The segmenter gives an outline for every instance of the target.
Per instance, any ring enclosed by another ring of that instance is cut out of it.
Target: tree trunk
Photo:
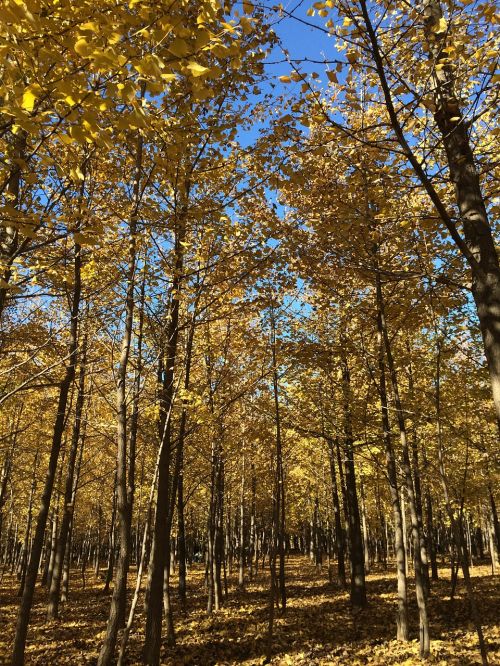
[[[17,225],[7,222],[0,224],[0,320],[6,304],[9,285],[12,274],[12,266],[17,254],[19,247],[19,233]],[[7,183],[5,198],[8,204],[17,210],[19,207],[20,186],[22,174],[22,166],[25,156],[27,141],[27,134],[24,130],[20,130],[14,137],[13,142],[13,150],[9,160],[12,166]]]
[[[74,280],[70,327],[69,352],[65,373],[60,385],[58,402],[48,466],[31,551],[23,594],[18,614],[12,659],[12,666],[21,666],[24,662],[24,655],[27,633],[43,542],[63,435],[69,392],[75,376],[77,360],[79,315],[81,294],[81,247],[75,240],[74,247]],[[79,201],[79,210],[81,208],[85,184],[83,179],[81,187]],[[75,235],[80,231],[80,216],[78,214]],[[86,164],[85,160],[82,170],[85,174]]]
[[[74,509],[73,502],[74,477],[80,440],[81,424],[85,395],[86,351],[87,340],[84,339],[82,346],[77,398],[75,408],[75,418],[69,455],[63,502],[63,512],[59,534],[56,545],[48,598],[47,620],[58,619],[61,582],[68,535]]]
[[[106,593],[108,592],[112,581],[115,561],[115,543],[116,521],[117,494],[116,477],[116,471],[115,469],[113,485],[113,497],[111,518],[110,527],[108,535],[108,561],[104,589],[102,590]]]
[[[362,526],[363,544],[364,556],[365,574],[369,573],[370,567],[370,559],[369,538],[369,534],[366,510],[365,496],[364,491],[364,486],[361,480],[360,484],[361,496],[361,510]]]
[[[251,466],[251,504],[249,545],[248,564],[250,578],[253,578],[254,573],[257,574],[258,559],[257,548],[257,539],[258,537],[256,523],[256,482],[255,465],[252,461]],[[255,571],[254,568],[254,559],[255,561]]]
[[[20,566],[20,584],[18,594],[18,596],[22,596],[24,591],[25,585],[28,562],[28,557],[31,531],[34,495],[36,490],[38,458],[39,455],[37,451],[34,459],[32,480],[28,506],[27,520],[24,541],[22,549],[22,556]]]
[[[438,456],[438,466],[441,484],[443,491],[446,509],[451,527],[453,540],[458,554],[457,569],[461,565],[467,592],[472,619],[476,629],[483,666],[488,665],[487,647],[481,625],[474,592],[469,570],[469,566],[462,528],[455,516],[449,493],[448,481],[445,469],[444,450],[442,439],[441,404],[440,378],[441,374],[441,344],[438,340],[437,350],[435,390],[435,399],[437,430]]]
[[[416,504],[413,478],[411,469],[409,448],[407,440],[406,427],[404,413],[400,396],[398,380],[385,318],[385,308],[382,287],[379,283],[378,299],[379,319],[379,325],[382,335],[391,382],[395,408],[401,443],[402,455],[402,468],[408,498],[412,530],[415,582],[417,603],[419,611],[420,627],[420,658],[427,658],[430,652],[430,638],[424,577],[422,571],[420,532]]]
[[[397,474],[396,458],[392,442],[386,382],[386,373],[383,332],[383,298],[380,274],[377,272],[377,331],[378,353],[379,382],[378,386],[381,405],[381,414],[387,473],[388,478],[393,512],[397,582],[398,609],[397,614],[397,639],[403,641],[409,641],[408,626],[407,585],[406,574],[406,558],[403,525],[403,518],[399,494]]]
[[[147,557],[148,546],[153,506],[153,499],[158,476],[159,454],[156,463],[150,490],[148,506],[144,526],[140,556],[138,566],[136,584],[127,622],[121,638],[118,662],[118,666],[121,666],[124,662],[128,640],[134,619],[136,607],[138,602],[143,573]]]
[[[273,392],[275,412],[276,454],[276,529],[277,553],[279,560],[278,584],[281,603],[281,613],[285,613],[286,609],[285,557],[284,547],[285,533],[285,490],[282,445],[281,424],[279,397],[279,384],[277,360],[276,320],[273,305],[271,311],[271,346],[273,370]]]
[[[351,567],[351,591],[350,596],[352,605],[357,608],[364,608],[367,603],[366,594],[364,557],[360,515],[356,484],[352,428],[351,402],[350,373],[346,355],[344,350],[341,355],[343,411],[344,415],[344,462],[347,504],[348,508],[349,532]]]
[[[424,590],[426,597],[430,594],[430,585],[428,561],[427,545],[423,527],[423,519],[422,498],[418,449],[418,440],[416,424],[413,422],[412,431],[411,447],[412,459],[412,468],[414,483],[416,508],[420,539],[421,561]],[[409,365],[408,363],[409,379],[409,391],[412,398],[414,397],[413,375],[411,359],[411,349],[408,343]]]
[[[130,218],[129,234],[128,266],[126,279],[127,287],[125,302],[125,319],[120,358],[117,374],[116,410],[117,414],[117,459],[116,486],[119,545],[119,551],[113,591],[105,637],[98,659],[98,666],[108,666],[113,659],[118,630],[125,620],[127,579],[129,563],[132,510],[131,505],[135,480],[129,476],[134,473],[135,451],[131,454],[127,450],[127,399],[126,384],[133,332],[134,308],[134,294],[136,279],[136,267],[137,263],[136,246],[137,222],[141,196],[140,188],[143,151],[143,136],[139,133],[136,144],[134,188],[132,210]],[[127,470],[128,463],[127,453],[129,453],[130,467],[128,475]],[[132,440],[135,447],[136,430]]]
[[[245,518],[244,506],[245,492],[245,456],[243,453],[242,464],[240,499],[239,508],[240,514],[238,542],[238,558],[239,562],[238,581],[238,585],[240,589],[244,589],[245,553],[245,540],[244,536]]]
[[[183,607],[185,606],[186,598],[186,552],[185,529],[184,506],[185,502],[184,497],[184,451],[188,413],[188,403],[187,398],[184,398],[179,429],[179,433],[177,453],[178,470],[177,479],[177,509],[178,531],[178,561],[179,565],[178,582],[178,591],[180,600]],[[193,307],[193,313],[186,346],[186,351],[184,385],[185,393],[189,390],[193,346],[196,327],[196,312],[200,291]]]
[[[143,662],[149,666],[158,666],[160,659],[163,601],[163,580],[170,535],[167,534],[171,476],[171,450],[172,412],[174,398],[174,369],[176,361],[179,326],[180,295],[184,256],[184,244],[187,203],[180,214],[175,231],[175,269],[171,292],[170,320],[167,328],[166,361],[160,403],[160,454],[155,518],[153,526],[153,541],[151,554],[146,627],[143,657]],[[185,192],[186,202],[189,195],[189,186],[187,183]]]
[[[345,566],[345,548],[344,531],[342,523],[340,502],[339,498],[338,489],[335,466],[334,442],[329,438],[327,439],[329,454],[330,469],[332,485],[332,494],[335,525],[335,532],[337,551],[337,567],[339,584],[345,588],[347,584]]]

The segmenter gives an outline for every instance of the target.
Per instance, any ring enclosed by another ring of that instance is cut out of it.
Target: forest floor
[[[190,570],[186,613],[181,613],[173,592],[177,646],[163,649],[162,664],[175,665],[255,664],[298,665],[418,664],[418,616],[412,587],[409,594],[411,642],[405,644],[395,641],[395,578],[394,573],[377,569],[367,576],[368,608],[354,616],[350,608],[348,593],[328,582],[326,567],[320,573],[304,557],[292,556],[287,563],[288,605],[286,615],[275,619],[275,634],[270,650],[267,643],[268,587],[267,573],[261,574],[242,591],[237,589],[235,574],[228,578],[228,596],[223,609],[208,617],[205,612],[206,598],[201,564]],[[88,571],[85,589],[79,572],[74,571],[72,577],[69,603],[63,606],[60,622],[45,622],[46,596],[43,589],[37,588],[25,664],[34,665],[70,664],[75,666],[95,664],[105,628],[109,606],[109,596],[102,592],[103,584]],[[481,663],[475,634],[469,615],[463,582],[460,577],[454,599],[450,600],[449,570],[442,568],[440,581],[434,583],[429,603],[431,634],[431,664],[462,666]],[[500,595],[499,576],[493,577],[489,566],[474,566],[472,571],[486,638],[489,644],[491,664],[500,664]],[[8,664],[18,602],[16,579],[6,574],[0,584],[0,664]],[[144,618],[140,604],[129,644],[127,664],[138,664],[143,636]],[[131,574],[131,589],[135,580]]]

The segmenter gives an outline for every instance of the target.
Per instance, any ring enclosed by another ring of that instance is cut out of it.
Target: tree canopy
[[[0,578],[5,629],[0,655],[11,663],[145,663],[416,663],[421,659],[444,663],[491,663],[497,643],[489,584],[499,572],[500,282],[498,247],[499,139],[499,10],[494,0],[332,0],[277,4],[207,0],[130,1],[2,0],[0,11]],[[236,639],[245,609],[255,618],[251,648],[190,652],[185,643],[227,621],[229,644]],[[100,622],[89,645],[58,644],[58,632],[81,621]],[[457,639],[459,618],[440,626],[459,585],[468,633]],[[326,632],[308,643],[296,614],[309,608]],[[388,634],[375,620],[386,605],[391,619]],[[336,623],[344,625],[338,653],[331,642]],[[202,606],[212,625],[195,615]]]

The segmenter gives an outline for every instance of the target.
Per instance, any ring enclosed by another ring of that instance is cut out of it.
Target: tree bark
[[[86,351],[87,342],[85,338],[82,345],[77,397],[75,407],[75,418],[69,455],[63,502],[63,512],[59,534],[56,545],[48,598],[47,619],[52,620],[58,618],[62,574],[68,536],[74,510],[73,501],[74,479],[80,440],[82,414],[85,397]]]
[[[285,531],[285,492],[281,424],[281,420],[279,400],[279,383],[277,363],[276,336],[276,325],[273,311],[272,318],[272,338],[273,390],[275,410],[276,446],[276,522],[277,552],[279,560],[278,583],[282,614],[286,611],[285,555],[284,549]]]
[[[335,462],[335,457],[334,444],[331,438],[327,439],[329,455],[330,470],[332,485],[332,494],[334,515],[337,558],[337,571],[339,583],[344,589],[347,585],[345,565],[345,546],[344,531],[342,523],[340,502],[336,475]]]
[[[48,466],[31,551],[23,594],[18,615],[12,658],[12,666],[21,666],[24,662],[24,656],[27,633],[44,536],[61,446],[65,425],[66,410],[70,389],[75,377],[77,360],[79,316],[81,293],[81,246],[75,239],[74,246],[74,282],[71,309],[68,362],[66,366],[65,373],[60,385],[56,419],[55,420]],[[79,208],[81,209],[85,185],[85,178],[82,182],[79,198]],[[78,214],[75,235],[80,230],[80,215]],[[86,169],[86,160],[81,171],[85,174]]]
[[[377,300],[377,334],[379,381],[378,385],[381,407],[381,414],[387,473],[393,513],[397,583],[398,608],[397,615],[397,639],[403,641],[409,641],[406,566],[406,557],[404,540],[403,519],[399,494],[396,460],[391,434],[386,379],[386,373],[383,332],[383,297],[380,273],[377,272],[376,292]]]
[[[413,541],[413,551],[416,594],[420,623],[420,658],[427,658],[430,652],[430,641],[428,617],[424,578],[422,568],[420,537],[420,531],[417,512],[415,494],[406,429],[405,418],[400,395],[398,379],[385,317],[385,307],[382,288],[379,284],[378,302],[379,316],[379,326],[382,334],[391,382],[395,408],[400,437],[402,453],[402,466],[409,506]]]
[[[117,374],[116,410],[117,414],[117,450],[116,487],[119,545],[119,551],[113,591],[105,637],[98,659],[98,666],[108,666],[112,661],[116,644],[118,629],[125,619],[127,579],[129,565],[132,510],[131,504],[133,493],[134,481],[129,477],[134,470],[135,453],[129,456],[132,465],[127,476],[127,455],[128,451],[127,440],[127,404],[126,383],[132,342],[135,299],[134,294],[136,279],[137,257],[136,237],[137,233],[137,224],[141,195],[140,189],[143,153],[143,137],[139,132],[136,145],[133,201],[129,229],[128,267],[126,279],[127,287],[125,301],[125,319],[120,358]]]
[[[345,350],[342,350],[340,359],[342,374],[342,401],[344,420],[344,462],[347,506],[348,510],[350,552],[351,564],[351,589],[350,596],[352,605],[356,608],[363,608],[367,605],[365,577],[364,557],[360,515],[356,483],[352,427],[351,400],[350,373]],[[340,344],[346,344],[344,339]]]
[[[1,319],[7,300],[8,291],[10,280],[12,276],[12,266],[19,247],[19,232],[15,224],[13,224],[6,220],[4,224],[0,224],[0,319]],[[9,176],[6,189],[6,202],[16,210],[19,208],[20,188],[22,173],[21,165],[24,160],[25,156],[27,141],[27,135],[24,130],[20,130],[14,137],[13,144],[13,154],[11,158],[12,167]]]
[[[487,651],[487,645],[483,633],[471,578],[470,577],[469,566],[463,532],[459,521],[456,517],[451,503],[445,466],[442,436],[440,379],[441,375],[441,344],[438,340],[438,349],[436,361],[435,399],[437,430],[438,456],[438,469],[445,502],[446,511],[450,522],[453,540],[456,548],[458,557],[457,568],[461,566],[466,587],[472,619],[477,633],[482,662],[483,666],[487,666],[488,662]]]
[[[176,364],[177,346],[179,331],[179,319],[181,284],[184,259],[184,243],[187,208],[187,202],[176,221],[175,236],[175,262],[171,293],[170,320],[167,328],[166,361],[160,401],[160,455],[155,517],[153,527],[153,541],[151,554],[146,627],[143,657],[143,662],[149,666],[157,666],[160,661],[161,634],[163,619],[163,580],[170,535],[166,534],[167,530],[171,475],[170,471],[171,453],[172,411],[174,399],[174,369]],[[189,184],[186,184],[185,191],[186,203],[189,197]]]

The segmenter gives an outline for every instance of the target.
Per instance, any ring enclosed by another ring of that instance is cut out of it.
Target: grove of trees
[[[499,15],[495,0],[326,0],[312,4],[209,0],[81,0],[2,0],[0,10],[0,616],[7,635],[0,651],[7,663],[78,663],[34,654],[33,628],[46,625],[46,641],[54,640],[83,589],[90,597],[80,616],[92,616],[94,601],[106,607],[92,663],[201,663],[177,660],[179,636],[198,601],[209,618],[224,617],[235,598],[243,608],[257,583],[264,627],[257,664],[274,660],[289,602],[292,567],[323,577],[330,597],[346,592],[355,627],[378,602],[370,592],[370,577],[383,574],[395,639],[404,644],[418,637],[418,659],[433,659],[436,623],[432,608],[444,576],[468,620],[478,664],[494,663],[495,644],[477,587],[479,569],[494,581],[499,572],[500,270],[498,249],[499,135]],[[304,56],[291,30],[318,44],[317,57]],[[206,663],[243,663],[216,655]],[[204,583],[194,591],[196,571]]]

